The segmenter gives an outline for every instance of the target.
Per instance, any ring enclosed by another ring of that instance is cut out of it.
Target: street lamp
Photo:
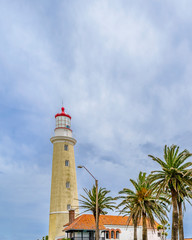
[[[83,168],[93,177],[95,181],[96,191],[96,230],[95,232],[96,240],[99,240],[99,223],[98,219],[99,221],[98,216],[98,181],[90,172],[85,166],[77,166],[77,168]]]

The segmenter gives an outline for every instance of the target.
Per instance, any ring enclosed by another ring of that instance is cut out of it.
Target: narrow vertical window
[[[68,145],[65,144],[64,146],[64,150],[67,151],[68,151]]]
[[[69,166],[69,160],[65,160],[65,166]]]
[[[106,235],[106,239],[109,239],[109,232],[107,230]]]
[[[70,210],[71,209],[71,205],[69,204],[67,204],[67,210]]]
[[[111,231],[111,238],[114,239],[114,231]]]
[[[66,182],[66,188],[70,188],[70,182]]]

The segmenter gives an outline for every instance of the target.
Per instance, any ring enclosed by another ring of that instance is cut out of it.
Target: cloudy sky
[[[77,142],[75,149],[76,164],[83,164],[98,178],[100,186],[110,189],[114,197],[123,187],[130,187],[129,178],[136,179],[140,171],[149,172],[159,167],[149,158],[148,154],[162,157],[164,144],[175,144],[192,152],[192,30],[192,0],[140,0],[136,1],[126,0],[77,0],[71,1],[63,0],[35,0],[31,1],[21,0],[0,0],[0,111],[1,115],[0,122],[1,129],[0,140],[0,240],[17,239],[35,240],[48,234],[52,154],[52,146],[50,139],[54,132],[55,122],[54,115],[59,112],[63,101],[66,112],[72,116],[72,129]],[[82,193],[82,187],[91,187],[93,183],[86,173],[77,169],[78,192]],[[188,206],[184,217],[185,237],[192,237],[192,209]]]

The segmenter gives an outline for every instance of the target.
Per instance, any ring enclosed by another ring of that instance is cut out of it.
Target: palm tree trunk
[[[182,201],[180,201],[178,202],[179,214],[179,240],[184,240],[184,236],[183,225],[183,218],[182,205]]]
[[[173,208],[172,217],[172,233],[171,240],[178,240],[178,214],[177,199],[177,193],[173,188],[171,192],[172,194],[172,204]]]
[[[132,221],[134,222],[134,240],[137,240],[137,220]]]
[[[146,217],[146,213],[143,212],[142,217],[143,215],[143,234],[142,232],[143,238],[141,239],[146,240],[148,239],[147,234],[147,226]]]

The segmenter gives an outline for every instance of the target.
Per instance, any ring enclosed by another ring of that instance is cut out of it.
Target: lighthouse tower
[[[53,150],[52,173],[51,191],[50,206],[49,229],[49,240],[54,240],[58,237],[64,236],[63,225],[69,222],[69,210],[73,208],[74,209],[78,209],[78,200],[76,174],[75,162],[74,151],[74,145],[76,144],[76,140],[72,137],[71,122],[71,116],[65,113],[63,106],[61,109],[62,112],[55,115],[56,123],[55,136],[50,139],[53,144]]]

